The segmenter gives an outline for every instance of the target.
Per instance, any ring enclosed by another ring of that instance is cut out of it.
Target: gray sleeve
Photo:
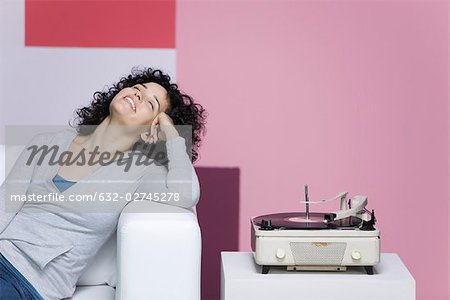
[[[30,155],[30,151],[26,149],[34,144],[38,146],[43,145],[43,134],[38,134],[33,137],[24,148],[11,169],[11,170],[0,187],[0,232],[1,234],[22,207],[25,202],[23,201],[11,201],[9,196],[13,194],[18,195],[26,195],[27,190],[31,181],[32,174],[37,162],[36,158],[32,162],[28,162]],[[9,159],[6,155],[7,151],[5,148],[5,159]]]
[[[168,170],[163,170],[156,172],[147,172],[142,178],[135,193],[143,193],[143,195],[158,195],[154,193],[164,194],[165,199],[154,197],[146,199],[160,202],[166,204],[189,208],[194,206],[198,203],[200,196],[200,186],[196,172],[188,155],[187,156],[185,141],[183,137],[176,137],[166,141],[168,164]]]

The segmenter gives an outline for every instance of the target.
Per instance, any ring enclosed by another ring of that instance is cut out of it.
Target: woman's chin
[[[122,106],[117,107],[113,106],[112,105],[110,112],[111,117],[117,119],[133,119],[134,114],[135,115],[134,111],[132,111],[132,109]]]

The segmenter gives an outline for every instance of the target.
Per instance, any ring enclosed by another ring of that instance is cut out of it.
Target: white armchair
[[[117,233],[113,234],[98,252],[90,265],[78,280],[76,291],[71,300],[139,300],[156,299],[160,300],[169,299],[200,299],[201,249],[201,234],[195,208],[191,210],[155,202],[144,201],[129,203],[121,214],[117,228]],[[4,181],[5,173],[9,171],[5,163],[5,146],[0,144],[0,183]],[[14,153],[20,154],[22,148],[18,147]],[[8,160],[12,160],[8,151]]]

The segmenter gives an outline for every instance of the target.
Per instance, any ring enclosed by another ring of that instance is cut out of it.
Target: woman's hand
[[[156,143],[159,139],[163,140],[167,140],[173,138],[178,137],[179,135],[175,127],[172,119],[166,113],[162,112],[155,117],[150,127],[150,131],[146,134],[146,138],[143,137],[143,139],[150,143]]]

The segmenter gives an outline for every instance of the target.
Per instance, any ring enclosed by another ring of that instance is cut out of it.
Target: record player
[[[299,271],[303,270],[314,271],[344,271],[350,266],[363,266],[369,275],[373,275],[373,267],[380,261],[380,232],[375,226],[375,220],[374,209],[370,212],[366,208],[368,197],[357,195],[347,201],[347,192],[341,193],[332,199],[316,201],[310,201],[308,195],[308,186],[305,186],[305,198],[306,212],[299,212],[270,214],[251,218],[252,246],[255,262],[262,267],[262,273],[267,274],[272,266],[286,266],[288,270]],[[340,210],[332,213],[309,212],[309,205],[335,200],[340,200]]]

